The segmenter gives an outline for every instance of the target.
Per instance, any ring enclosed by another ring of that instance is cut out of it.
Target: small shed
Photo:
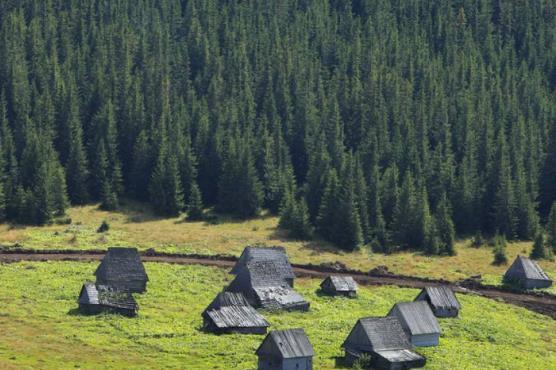
[[[292,287],[294,284],[295,275],[284,248],[279,246],[267,247],[253,247],[249,246],[245,248],[240,257],[230,272],[232,275],[237,275],[251,264],[264,263],[268,263],[273,265],[276,273]]]
[[[255,334],[266,334],[269,324],[264,317],[255,310],[247,301],[241,293],[221,292],[216,297],[205,310],[202,315],[204,323],[202,329],[219,334],[228,333]]]
[[[446,286],[438,286],[436,287],[427,287],[423,289],[415,299],[415,301],[424,301],[428,303],[433,312],[436,317],[441,317],[445,318],[450,317],[457,317],[461,308],[460,304],[451,288]]]
[[[505,283],[514,284],[524,289],[529,289],[546,288],[552,286],[552,281],[536,262],[524,256],[518,256],[506,272],[503,279]]]
[[[116,313],[131,317],[136,316],[138,310],[138,306],[135,300],[129,291],[121,291],[109,286],[100,285],[90,282],[86,282],[82,288],[78,299],[79,309],[83,314],[97,314],[103,312]]]
[[[414,351],[399,321],[396,317],[370,317],[359,319],[342,345],[345,351],[345,362],[351,366],[364,355],[370,356],[372,368],[389,370],[398,369],[406,369],[423,367],[426,363],[426,359]]]
[[[137,293],[141,293],[145,291],[148,277],[138,252],[136,248],[113,247],[109,249],[95,272],[97,284],[112,286],[120,290],[128,290]]]
[[[327,276],[320,285],[322,292],[329,295],[341,295],[349,297],[356,297],[357,293],[357,284],[354,279],[350,276]]]
[[[258,357],[258,370],[312,370],[312,360],[314,355],[314,351],[310,342],[303,329],[290,329],[286,330],[275,330],[270,332],[265,338],[255,353]]]
[[[279,269],[271,262],[266,261],[248,264],[234,279],[225,290],[231,292],[242,293],[250,304],[256,308],[262,308],[270,310],[296,310],[305,311],[309,309],[309,303],[298,293],[294,290],[282,276]]]
[[[401,302],[394,305],[388,315],[397,317],[402,327],[408,336],[411,343],[415,346],[438,346],[441,329],[437,320],[427,302],[421,301],[414,302]]]

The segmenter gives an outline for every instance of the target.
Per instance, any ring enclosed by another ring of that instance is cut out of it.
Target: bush
[[[101,224],[97,230],[97,233],[102,233],[108,231],[110,227],[108,223],[104,220]]]
[[[485,243],[485,241],[481,233],[479,232],[474,236],[473,237],[471,243],[472,247],[478,248],[484,245]]]
[[[549,257],[548,248],[545,247],[544,235],[542,233],[538,233],[535,239],[534,243],[533,248],[530,254],[530,258],[535,259],[545,259]]]
[[[372,357],[366,354],[364,354],[357,360],[356,360],[353,366],[353,369],[361,370],[365,370],[373,368],[372,367]]]
[[[508,261],[506,253],[506,240],[504,236],[497,235],[493,240],[493,243],[494,247],[493,252],[494,256],[493,265],[500,265],[507,264]]]

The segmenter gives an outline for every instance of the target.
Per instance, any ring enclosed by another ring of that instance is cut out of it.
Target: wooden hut
[[[295,276],[291,265],[288,259],[285,249],[282,247],[277,246],[271,247],[252,247],[248,246],[243,251],[239,259],[230,272],[232,274],[237,275],[251,264],[264,263],[272,264],[276,273],[293,288]]]
[[[337,295],[341,295],[349,297],[356,297],[357,293],[357,284],[354,279],[350,276],[327,276],[320,285],[322,292],[326,294],[335,296]]]
[[[402,327],[408,336],[411,342],[415,346],[437,346],[439,341],[439,337],[442,332],[437,320],[427,302],[421,301],[416,302],[403,302],[395,304],[388,315],[397,317]]]
[[[258,370],[312,370],[312,359],[314,355],[314,351],[310,342],[303,329],[291,329],[287,330],[275,330],[270,332],[265,338],[255,353],[258,357]]]
[[[415,301],[424,301],[428,303],[433,312],[436,317],[457,317],[461,308],[460,304],[451,288],[444,286],[440,286],[436,287],[427,287],[423,289],[415,299]]]
[[[280,272],[280,268],[275,266],[272,262],[264,261],[265,262],[250,263],[238,274],[225,290],[231,292],[242,293],[250,304],[256,308],[264,308],[270,310],[298,310],[305,311],[309,309],[309,303],[285,281]]]
[[[108,285],[116,288],[120,290],[128,290],[137,293],[141,293],[145,291],[148,277],[138,252],[136,248],[131,248],[113,247],[109,249],[95,272],[97,284],[104,285]]]
[[[207,331],[213,332],[218,334],[229,333],[254,334],[266,334],[269,324],[262,315],[257,312],[247,301],[241,293],[221,292],[216,297],[205,310],[202,315],[204,323],[203,328]]]
[[[79,309],[83,314],[97,314],[103,312],[116,313],[131,317],[136,316],[138,309],[138,305],[129,291],[123,291],[104,285],[100,285],[90,282],[86,282],[82,288],[78,299]]]
[[[546,288],[552,286],[552,281],[536,262],[524,256],[518,256],[506,272],[503,278],[504,283],[517,285],[523,289],[529,289]]]
[[[342,345],[342,347],[345,351],[345,362],[351,366],[364,355],[370,356],[372,369],[384,369],[388,370],[399,369],[406,369],[423,367],[426,363],[426,359],[414,351],[399,321],[396,317],[369,317],[359,319]]]

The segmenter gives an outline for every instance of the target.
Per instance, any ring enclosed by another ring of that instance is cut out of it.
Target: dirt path
[[[542,294],[510,291],[502,288],[485,286],[478,284],[465,284],[453,283],[446,281],[394,275],[374,275],[356,271],[336,271],[332,269],[319,266],[299,265],[293,264],[295,272],[297,277],[322,278],[332,273],[340,275],[350,275],[362,285],[392,285],[401,287],[418,288],[434,285],[449,285],[457,292],[467,294],[474,294],[520,306],[556,319],[556,297]],[[0,250],[0,262],[39,261],[97,261],[103,257],[105,251],[18,251]],[[224,268],[231,268],[235,263],[235,257],[219,256],[212,257],[192,255],[176,255],[146,252],[141,256],[144,262],[160,262],[189,265],[194,264]]]

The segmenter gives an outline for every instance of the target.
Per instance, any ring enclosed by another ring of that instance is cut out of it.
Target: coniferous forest
[[[297,238],[322,237],[347,250],[369,243],[376,250],[388,252],[396,248],[409,248],[433,254],[452,253],[455,236],[500,234],[509,239],[534,239],[547,222],[556,234],[556,48],[556,0],[462,0],[440,1],[392,0],[137,0],[4,0],[0,2],[0,207],[1,219],[22,224],[45,224],[64,214],[67,206],[98,202],[103,209],[116,210],[124,197],[149,202],[161,216],[176,216],[186,211],[191,219],[202,219],[204,207],[241,218],[254,217],[263,209],[280,216],[280,226]]]

